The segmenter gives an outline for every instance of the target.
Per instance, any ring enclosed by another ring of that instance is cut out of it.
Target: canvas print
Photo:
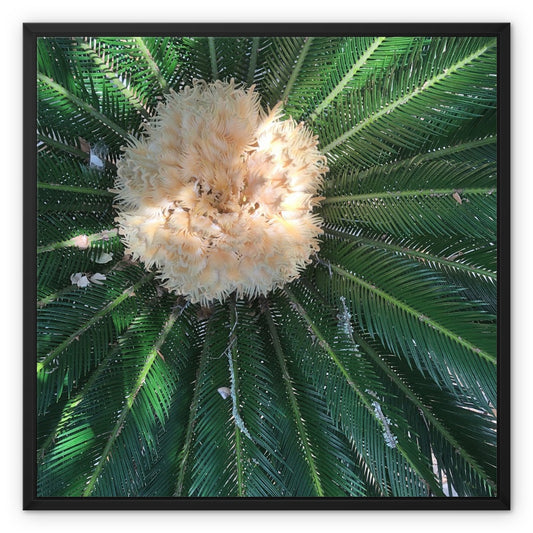
[[[376,36],[87,36],[37,37],[37,245],[36,498],[381,498],[493,498],[498,496],[497,298],[498,222],[497,38],[493,36]]]

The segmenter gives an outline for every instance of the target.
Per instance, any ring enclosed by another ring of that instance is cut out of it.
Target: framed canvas
[[[510,24],[40,24],[24,24],[24,447],[24,509],[509,509],[510,243]]]

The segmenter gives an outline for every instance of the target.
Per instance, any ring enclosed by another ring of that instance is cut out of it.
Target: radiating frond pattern
[[[491,37],[86,37],[38,38],[38,116],[37,327],[38,497],[422,497],[451,495],[450,486],[458,496],[496,496],[497,390],[497,139],[496,134],[497,42]],[[264,296],[218,301],[208,305],[193,304],[164,288],[153,270],[127,256],[117,230],[113,188],[117,162],[131,136],[139,138],[164,97],[197,79],[230,81],[255,87],[265,111],[282,100],[286,114],[312,128],[329,163],[317,212],[324,221],[319,252],[298,279]],[[102,280],[80,286],[76,273]]]

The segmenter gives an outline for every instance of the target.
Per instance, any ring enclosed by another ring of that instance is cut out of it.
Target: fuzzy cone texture
[[[116,184],[119,212],[117,220],[129,253],[149,267],[156,266],[165,286],[170,290],[187,296],[192,302],[208,303],[213,300],[222,300],[235,290],[238,296],[264,294],[296,278],[317,250],[322,219],[311,212],[321,199],[317,195],[327,168],[326,159],[317,148],[318,140],[303,123],[297,124],[293,119],[283,120],[280,103],[269,112],[263,111],[253,87],[246,90],[234,83],[198,81],[178,92],[172,92],[160,106],[143,139],[131,141],[119,163]]]

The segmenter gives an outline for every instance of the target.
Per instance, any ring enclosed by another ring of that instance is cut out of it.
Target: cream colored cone
[[[280,103],[268,114],[261,109],[258,95],[252,88],[245,90],[234,83],[198,81],[178,93],[172,92],[158,110],[143,139],[131,141],[119,163],[116,184],[119,213],[117,219],[124,242],[134,257],[149,266],[155,265],[165,286],[170,290],[187,296],[193,302],[207,303],[213,300],[222,300],[235,290],[239,296],[264,294],[296,278],[317,250],[322,220],[311,210],[320,200],[318,195],[327,166],[326,159],[317,148],[318,140],[305,125],[282,119]]]

